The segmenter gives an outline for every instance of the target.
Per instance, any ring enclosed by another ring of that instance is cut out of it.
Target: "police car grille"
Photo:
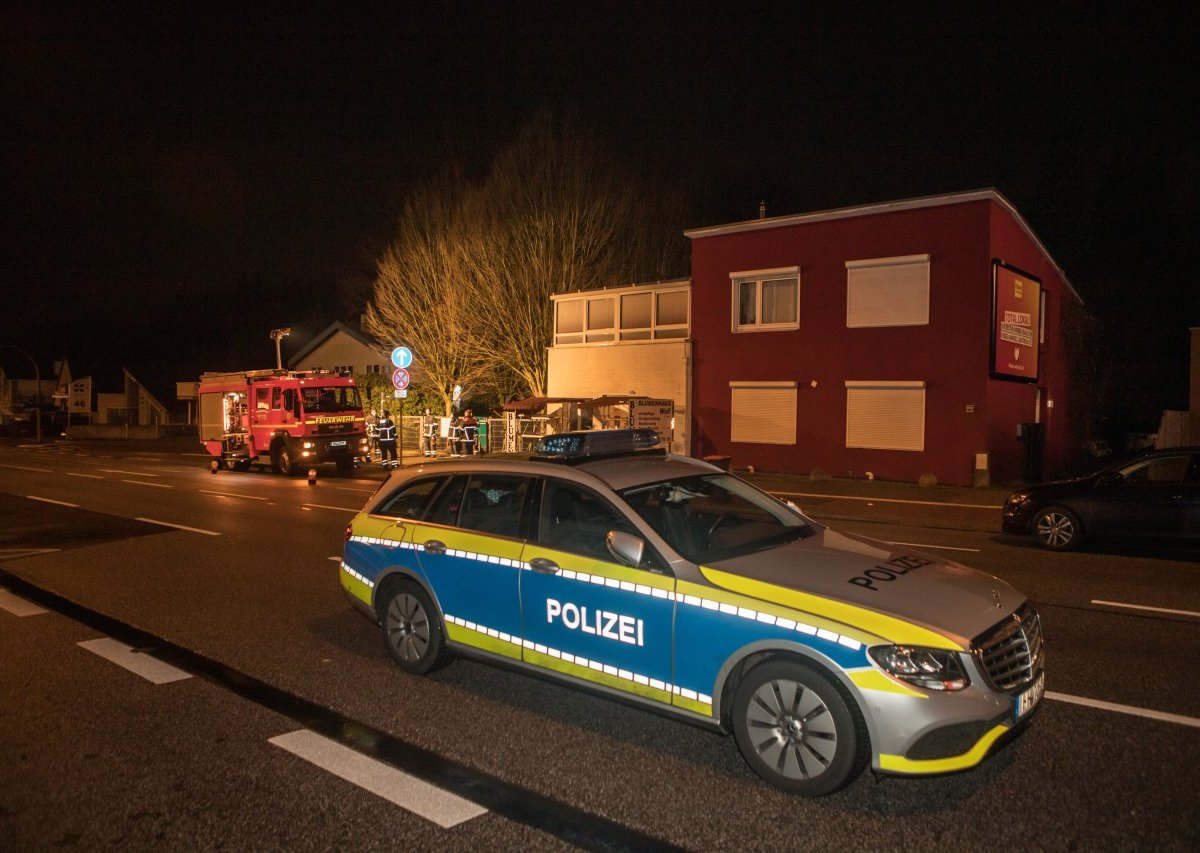
[[[973,644],[987,678],[995,689],[1005,691],[1015,689],[1031,681],[1040,673],[1043,663],[1043,640],[1039,617],[1031,602],[1026,602],[1016,613],[1002,621],[976,640]]]

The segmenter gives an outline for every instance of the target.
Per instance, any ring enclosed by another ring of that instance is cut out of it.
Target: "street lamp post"
[[[280,343],[282,338],[291,334],[291,328],[283,328],[279,329],[275,329],[270,332],[269,337],[275,341],[276,354],[277,358],[276,370],[282,370],[281,351]]]
[[[35,359],[29,353],[17,346],[10,344],[0,344],[0,348],[11,349],[25,356],[33,366],[35,374],[35,408],[36,440],[39,444],[42,439],[41,406],[40,385],[40,370]]]

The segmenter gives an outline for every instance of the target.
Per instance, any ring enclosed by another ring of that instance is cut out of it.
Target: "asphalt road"
[[[973,771],[935,778],[877,780],[868,773],[839,794],[813,801],[787,796],[757,781],[728,738],[519,674],[461,660],[428,678],[409,677],[389,663],[376,628],[349,609],[338,587],[335,562],[347,522],[379,480],[331,473],[314,485],[260,473],[209,473],[202,457],[91,448],[0,446],[0,588],[0,711],[0,850],[62,847],[324,849],[554,849],[558,847],[738,849],[1193,849],[1200,840],[1194,817],[1200,798],[1200,554],[1130,549],[1050,555],[998,533],[997,493],[776,480],[765,485],[783,491],[819,520],[973,565],[1006,579],[1038,601],[1048,643],[1048,697],[1027,732]],[[183,677],[157,684],[119,664],[121,647],[133,647],[133,662],[171,665]]]

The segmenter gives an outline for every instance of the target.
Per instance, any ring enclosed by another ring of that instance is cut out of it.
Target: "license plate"
[[[347,441],[343,440],[333,441],[329,443],[329,447],[344,447],[347,445]]]
[[[1043,671],[1039,676],[1035,683],[1014,698],[1014,720],[1020,720],[1037,706],[1044,694],[1045,684],[1045,675]]]

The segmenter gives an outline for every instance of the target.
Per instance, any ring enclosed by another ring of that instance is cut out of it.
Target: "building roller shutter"
[[[925,325],[929,324],[929,254],[901,257],[847,262],[847,328]]]
[[[846,447],[861,448],[918,451],[924,451],[925,399],[925,383],[921,381],[847,381],[846,432]]]
[[[797,420],[797,387],[795,382],[731,382],[731,442],[792,445],[796,444]]]

